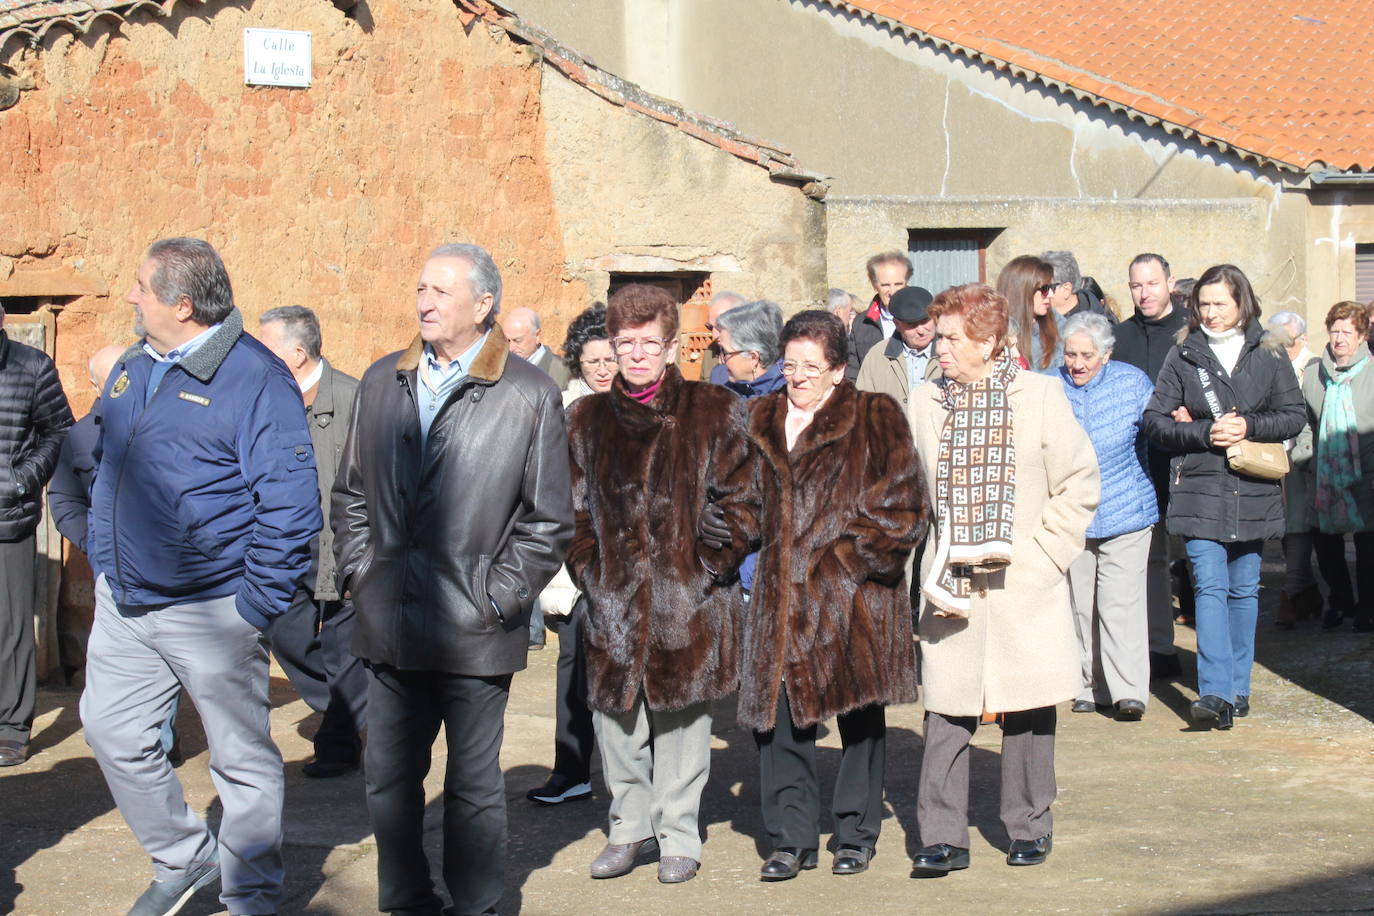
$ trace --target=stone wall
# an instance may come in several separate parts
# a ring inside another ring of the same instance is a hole
[[[537,58],[479,20],[466,31],[451,0],[370,0],[356,21],[322,0],[258,0],[252,3],[179,4],[169,20],[137,15],[116,34],[100,28],[78,40],[62,32],[7,62],[36,84],[14,108],[0,113],[0,192],[8,214],[0,223],[0,283],[40,272],[65,270],[108,292],[74,299],[57,320],[57,361],[78,415],[91,403],[83,362],[100,344],[129,340],[130,308],[122,301],[148,243],[168,235],[201,235],[222,251],[250,327],[265,308],[298,302],[317,309],[325,326],[325,350],[338,366],[356,374],[382,354],[406,344],[414,331],[413,286],[424,252],[441,241],[474,241],[489,248],[505,276],[505,306],[531,305],[553,319],[582,307],[586,289],[562,276],[565,259],[544,155]],[[313,37],[313,86],[307,90],[243,86],[241,30],[247,26],[309,30]]]

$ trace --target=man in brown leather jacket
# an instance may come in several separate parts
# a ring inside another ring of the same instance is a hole
[[[378,848],[379,910],[439,916],[442,903],[434,892],[422,840],[425,777],[439,726],[444,726],[448,750],[445,784],[443,879],[459,913],[494,913],[500,899],[507,843],[506,805],[499,756],[511,676],[526,665],[528,619],[536,598],[562,562],[574,527],[568,444],[560,393],[548,375],[523,360],[513,359],[496,320],[501,298],[501,276],[487,252],[475,245],[444,245],[432,251],[420,274],[415,301],[420,332],[408,348],[377,361],[362,378],[333,494],[331,519],[340,591],[350,591],[356,610],[353,651],[369,669],[369,733],[365,756],[367,796]]]

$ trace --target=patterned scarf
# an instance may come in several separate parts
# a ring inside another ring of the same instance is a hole
[[[936,556],[922,591],[940,616],[968,618],[971,609],[972,575],[1004,569],[1011,559],[1015,485],[1015,454],[1011,408],[1006,389],[1021,367],[1005,353],[985,379],[966,384],[943,382],[943,404],[948,413],[940,438],[934,488],[939,527]]]
[[[1366,357],[1342,373],[1330,373],[1324,361],[1321,370],[1321,377],[1324,382],[1324,398],[1316,446],[1315,505],[1319,530],[1325,533],[1345,533],[1362,531],[1366,527],[1355,493],[1362,476],[1361,460],[1356,416],[1350,383],[1371,361]]]

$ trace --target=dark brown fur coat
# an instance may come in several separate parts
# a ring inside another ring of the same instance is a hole
[[[779,687],[785,683],[795,725],[801,728],[866,705],[914,702],[917,696],[909,593],[904,566],[927,526],[929,514],[927,493],[909,426],[899,406],[888,395],[863,392],[842,381],[788,453],[784,429],[788,404],[785,390],[757,399],[750,404],[750,437],[761,452],[762,543],[745,630],[738,715],[741,724],[761,732],[774,728]]]
[[[669,365],[653,404],[644,406],[627,397],[619,377],[610,392],[582,397],[571,407],[569,423],[576,530],[566,562],[572,578],[589,600],[584,636],[590,707],[608,713],[628,711],[642,689],[650,709],[675,710],[733,693],[738,682],[738,656],[743,603],[736,570],[757,537],[756,457],[747,438],[745,403],[723,387],[685,380]],[[736,536],[722,550],[710,550],[696,536],[697,521],[708,499],[720,503]]]

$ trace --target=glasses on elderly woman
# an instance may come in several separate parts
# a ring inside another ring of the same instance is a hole
[[[617,361],[611,357],[596,359],[578,359],[582,368],[587,371],[594,371],[598,369],[613,369],[617,367]]]
[[[616,353],[620,355],[629,355],[633,353],[636,346],[640,346],[645,354],[649,356],[656,356],[661,355],[668,345],[670,341],[666,339],[657,337],[634,338],[616,337],[611,342]]]
[[[791,361],[783,361],[781,368],[782,373],[787,376],[793,376],[799,373],[805,377],[814,379],[819,377],[828,367],[818,365],[810,363],[799,363]]]

